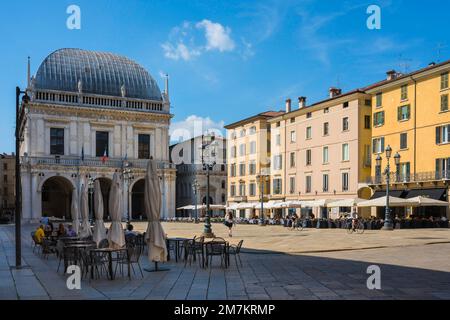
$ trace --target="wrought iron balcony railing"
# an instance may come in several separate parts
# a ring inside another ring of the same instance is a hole
[[[390,183],[400,183],[423,182],[429,182],[446,180],[450,180],[450,170],[446,170],[442,171],[438,171],[422,172],[414,174],[399,174],[391,171],[390,178]],[[369,177],[366,182],[371,185],[382,184],[386,184],[386,175],[380,175],[376,176]]]

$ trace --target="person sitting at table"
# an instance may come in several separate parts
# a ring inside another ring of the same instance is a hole
[[[60,223],[58,227],[57,234],[58,237],[64,236],[66,235],[66,231],[63,223]]]
[[[74,231],[71,224],[70,226],[69,224],[68,229],[66,233],[66,236],[71,237],[76,237],[77,235],[75,231],[75,229]]]
[[[38,243],[42,243],[43,238],[45,237],[44,226],[41,224],[37,229],[34,234],[35,238],[35,241]]]

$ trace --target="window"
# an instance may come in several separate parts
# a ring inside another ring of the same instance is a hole
[[[249,133],[250,134],[255,134],[256,132],[256,126],[252,126],[251,128],[250,126]]]
[[[276,134],[275,139],[276,145],[279,146],[281,145],[281,136],[280,134]]]
[[[290,167],[293,168],[296,166],[295,159],[296,161],[296,156],[295,152],[291,152],[290,155]]]
[[[311,149],[307,149],[309,150],[306,150],[306,165],[311,165],[312,159],[312,153]]]
[[[344,102],[343,104],[343,108],[348,108],[349,104],[349,102]]]
[[[239,166],[239,175],[241,176],[245,176],[245,163],[240,163]]]
[[[384,147],[384,137],[380,138],[376,138],[372,140],[372,153],[380,153],[384,152],[385,148]]]
[[[239,186],[239,194],[240,196],[244,196],[246,195],[245,188],[245,183],[240,183]]]
[[[306,130],[306,139],[311,139],[312,137],[312,127],[307,127]]]
[[[240,144],[239,149],[239,155],[241,156],[245,156],[246,154],[246,145],[244,144]]]
[[[230,187],[230,196],[234,197],[236,194],[236,187],[233,183]]]
[[[347,143],[342,145],[342,161],[349,161],[349,143],[348,145]]]
[[[349,189],[349,173],[347,172],[343,173],[342,174],[342,191],[348,191]]]
[[[329,113],[329,108],[327,107],[328,108],[324,108],[324,113]]]
[[[256,154],[256,141],[251,141],[250,144],[250,154]]]
[[[329,149],[328,146],[324,146],[326,147],[323,147],[323,164],[328,164],[329,162],[329,151],[328,153]]]
[[[450,125],[443,125],[445,126],[436,127],[436,144],[440,144],[449,143],[450,141]]]
[[[256,163],[255,161],[251,161],[249,164],[249,174],[251,175],[255,175],[256,173]]]
[[[296,180],[294,176],[293,176],[288,180],[290,180],[289,187],[290,194],[294,194],[295,192],[295,180]]]
[[[296,141],[296,131],[291,131],[290,134],[290,139],[291,143],[295,143]]]
[[[440,110],[443,111],[448,111],[449,107],[449,95],[447,94],[445,95],[441,95],[441,102],[440,106],[441,104]]]
[[[449,73],[447,72],[441,75],[441,90],[447,89],[449,86]]]
[[[232,177],[236,177],[236,164],[230,164],[230,176]]]
[[[401,133],[400,136],[400,149],[407,149],[408,146],[407,141],[407,133]]]
[[[138,158],[141,159],[149,159],[150,157],[150,135],[148,134],[139,134],[138,137]]]
[[[230,154],[231,158],[235,158],[236,156],[236,146],[232,146],[230,152]]]
[[[249,195],[251,196],[255,196],[256,194],[256,184],[253,182],[249,184]]]
[[[312,187],[312,181],[311,176],[305,176],[305,193],[311,193]]]
[[[348,117],[344,117],[342,121],[343,129],[343,131],[348,131],[349,129],[349,124]]]
[[[382,105],[382,93],[377,93],[376,96],[376,107],[381,107]]]
[[[323,125],[323,135],[326,136],[329,134],[329,123],[327,122],[326,121]]]
[[[312,113],[310,112],[309,111],[306,115],[306,118],[311,118],[312,117]]]
[[[275,155],[274,158],[274,170],[281,170],[282,168],[282,155]]]
[[[365,115],[364,120],[364,125],[365,129],[370,129],[371,127],[371,119],[370,115]]]
[[[329,175],[327,174],[323,174],[323,192],[328,192],[329,188]]]
[[[64,129],[62,128],[50,128],[50,154],[55,155],[64,155]]]
[[[384,111],[380,111],[382,112],[378,112],[374,113],[373,124],[375,126],[379,126],[384,125]]]
[[[370,99],[365,99],[365,106],[371,107],[372,105],[372,100]]]
[[[96,131],[96,156],[98,157],[102,157],[106,152],[106,156],[109,156],[109,147],[108,149],[109,143],[109,132],[100,131]]]
[[[398,107],[398,121],[402,121],[407,120],[410,118],[410,105],[404,105],[406,106],[402,106]]]
[[[401,88],[401,98],[402,102],[403,100],[407,100],[408,98],[408,87],[407,85],[403,85]]]
[[[282,192],[282,179],[280,178],[274,178],[273,181],[273,193],[277,195],[281,194]]]

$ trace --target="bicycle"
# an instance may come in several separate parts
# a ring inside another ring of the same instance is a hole
[[[348,220],[346,225],[347,233],[350,234],[354,233],[354,232],[358,234],[363,234],[364,232],[364,226],[363,222],[356,218],[353,226],[352,220]]]

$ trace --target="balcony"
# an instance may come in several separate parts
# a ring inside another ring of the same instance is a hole
[[[123,168],[125,161],[127,161],[130,167],[144,169],[146,169],[149,159],[135,159],[125,160],[120,158],[109,158],[103,162],[101,158],[93,157],[85,157],[83,161],[80,157],[57,156],[37,157],[27,157],[21,156],[21,164],[28,162],[31,166],[48,165],[60,166],[81,167],[96,167],[119,168]],[[175,165],[171,163],[164,161],[158,161],[157,165],[159,169],[175,169]]]
[[[440,171],[422,172],[414,174],[398,174],[392,171],[390,175],[391,179],[390,183],[393,184],[420,183],[418,182],[427,182],[450,181],[450,171],[444,170],[445,171]],[[385,174],[380,176],[373,176],[366,180],[367,184],[372,185],[381,185],[386,184],[386,178]]]

